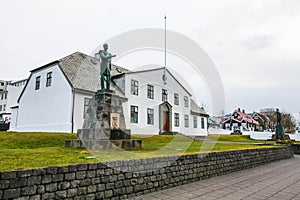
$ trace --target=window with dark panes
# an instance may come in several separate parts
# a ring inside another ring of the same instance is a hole
[[[162,100],[163,102],[167,101],[168,97],[167,99],[168,93],[166,89],[162,89]]]
[[[189,127],[189,116],[188,115],[184,115],[185,127]]]
[[[40,81],[41,77],[39,75],[37,78],[36,76],[35,86],[35,90],[39,90],[40,88]]]
[[[175,127],[179,127],[179,113],[174,113],[174,125]]]
[[[201,128],[204,129],[205,129],[205,122],[204,118],[201,118]]]
[[[52,72],[48,72],[50,73],[47,73],[46,86],[47,87],[51,86],[52,78]]]
[[[188,107],[188,97],[186,96],[184,96],[184,106],[187,107]]]
[[[131,106],[131,123],[138,123],[138,106]]]
[[[147,97],[151,99],[154,99],[154,86],[153,85],[149,85],[148,83],[147,88]]]
[[[148,108],[147,109],[147,124],[154,124],[154,109]]]
[[[195,115],[193,118],[193,127],[196,128],[197,128],[197,117]]]
[[[138,81],[134,80],[131,80],[131,94],[136,95],[138,95]]]
[[[179,94],[178,93],[174,93],[174,103],[175,105],[179,105]]]

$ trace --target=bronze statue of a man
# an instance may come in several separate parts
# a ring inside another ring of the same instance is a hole
[[[111,59],[112,57],[116,57],[116,55],[112,55],[107,51],[108,47],[108,45],[106,42],[103,46],[104,49],[99,51],[100,59],[101,57],[100,66],[100,74],[101,90],[106,90],[104,89],[110,90],[110,81],[111,77],[110,73],[111,69]],[[106,82],[106,89],[104,83],[104,82]]]
[[[276,109],[277,123],[275,127],[275,131],[276,139],[279,139],[284,140],[284,132],[281,122],[281,113],[280,113],[278,108]]]

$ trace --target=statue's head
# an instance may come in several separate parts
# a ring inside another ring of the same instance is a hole
[[[106,51],[108,48],[108,44],[106,42],[104,45],[103,43],[103,47]]]

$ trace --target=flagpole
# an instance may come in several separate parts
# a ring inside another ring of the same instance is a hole
[[[167,43],[166,38],[167,34],[166,36],[166,14],[165,17],[165,69],[166,67],[166,47]]]
[[[167,20],[166,14],[164,18],[165,20],[165,31],[164,29],[165,34],[164,37],[165,35],[164,41],[165,39],[164,43],[165,41],[165,47],[164,52],[165,56],[164,65],[164,76],[163,74],[164,78],[164,83],[165,85],[167,80],[166,75],[166,70],[167,56],[167,50],[166,52],[167,44],[167,40],[166,25],[166,18]]]

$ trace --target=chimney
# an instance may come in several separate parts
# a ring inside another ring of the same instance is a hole
[[[245,110],[243,108],[242,112],[245,113]]]
[[[240,108],[238,108],[238,112],[240,112]]]

